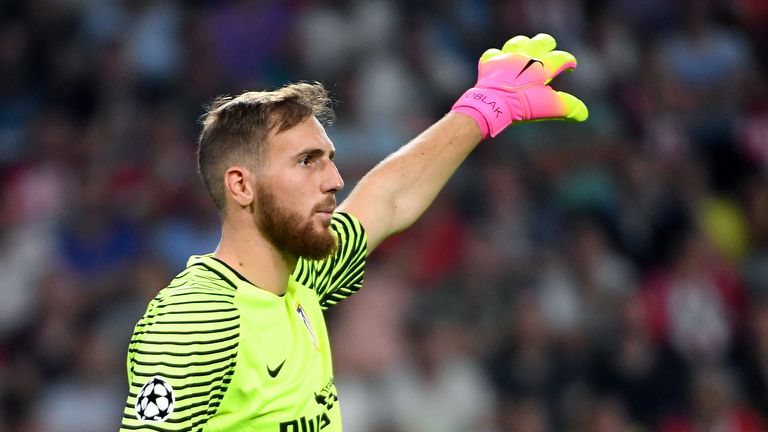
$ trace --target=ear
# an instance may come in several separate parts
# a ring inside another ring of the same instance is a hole
[[[239,166],[231,166],[225,171],[224,178],[225,193],[239,206],[243,208],[250,206],[253,202],[255,198],[255,192],[252,185],[253,175],[247,168]]]

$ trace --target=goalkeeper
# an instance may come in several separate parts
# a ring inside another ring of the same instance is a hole
[[[587,107],[574,96],[553,90],[548,84],[559,73],[577,66],[573,55],[555,49],[555,39],[542,33],[533,38],[516,36],[499,49],[487,50],[479,60],[477,83],[460,97],[447,115],[371,170],[337,208],[335,196],[344,184],[334,162],[334,148],[321,123],[329,114],[327,93],[320,84],[294,84],[269,92],[248,92],[233,98],[216,99],[204,116],[198,151],[198,170],[222,218],[220,245],[212,254],[191,257],[186,268],[152,300],[134,330],[127,357],[129,392],[120,430],[173,431],[245,431],[296,432],[341,430],[340,410],[333,378],[330,349],[323,311],[357,291],[362,285],[366,257],[387,237],[410,226],[424,212],[455,170],[479,142],[500,132],[514,122],[547,119],[586,120]]]

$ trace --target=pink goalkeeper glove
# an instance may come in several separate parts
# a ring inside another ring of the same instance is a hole
[[[541,33],[532,38],[516,36],[506,42],[502,49],[489,49],[480,58],[478,66],[478,80],[474,87],[465,92],[453,106],[451,111],[464,113],[472,117],[479,125],[484,139],[489,135],[493,138],[513,122],[543,119],[561,119],[584,121],[588,116],[588,111],[583,102],[570,94],[553,90],[548,84],[551,80],[563,71],[576,68],[576,59],[572,54],[562,51],[553,50],[556,46],[556,41],[552,36]]]

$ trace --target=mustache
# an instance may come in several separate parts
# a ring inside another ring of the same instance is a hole
[[[313,208],[313,212],[333,212],[336,207],[336,196],[331,196],[321,203],[317,205]]]

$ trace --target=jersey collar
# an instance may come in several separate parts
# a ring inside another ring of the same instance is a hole
[[[194,265],[202,265],[212,270],[218,274],[237,289],[244,288],[248,290],[253,290],[274,297],[281,298],[285,295],[278,295],[259,287],[250,281],[244,276],[225,262],[213,256],[213,252],[208,254],[190,256],[187,262],[187,267]],[[291,285],[292,277],[289,277],[289,282],[286,290],[296,289]]]

